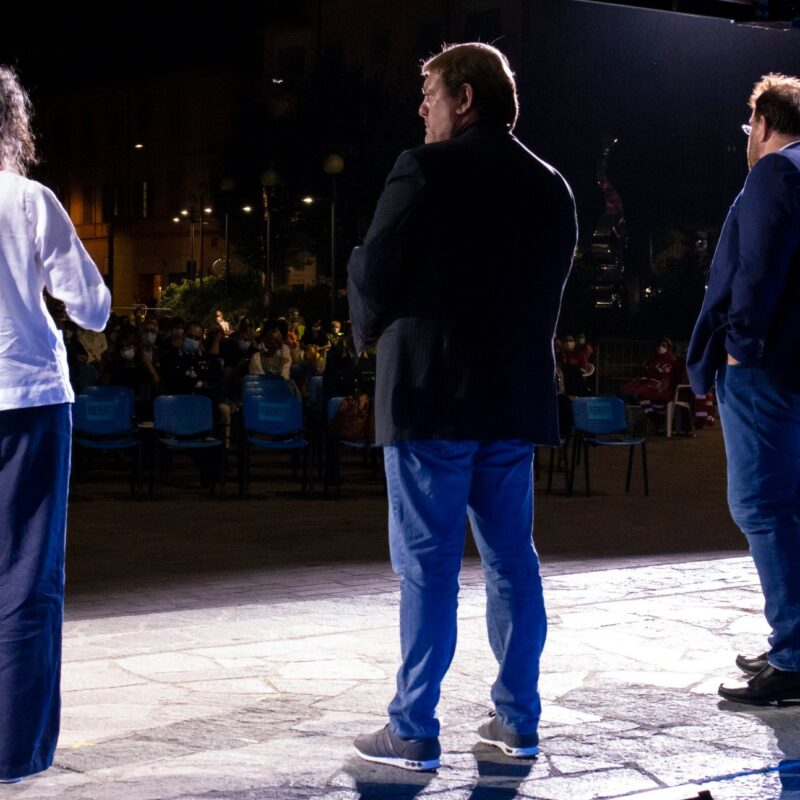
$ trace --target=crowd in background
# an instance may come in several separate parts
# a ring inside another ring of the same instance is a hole
[[[220,430],[229,438],[231,415],[240,402],[243,376],[270,374],[285,381],[289,389],[299,399],[320,403],[323,397],[355,391],[356,375],[364,388],[370,389],[374,378],[374,354],[363,354],[360,358],[354,353],[348,323],[333,320],[325,331],[319,318],[308,324],[297,310],[292,311],[286,316],[263,319],[257,324],[245,314],[230,322],[219,309],[210,321],[190,320],[140,306],[131,316],[112,314],[104,331],[99,333],[83,330],[67,317],[62,305],[53,302],[50,309],[64,337],[72,386],[77,395],[98,384],[131,388],[135,398],[137,422],[152,420],[153,399],[160,394],[201,394],[212,400]]]

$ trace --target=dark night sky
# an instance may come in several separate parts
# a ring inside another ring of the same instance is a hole
[[[599,201],[593,180],[603,134],[612,134],[621,140],[611,159],[611,177],[622,194],[630,221],[637,224],[680,224],[690,227],[718,226],[745,176],[745,139],[739,127],[748,117],[746,99],[754,82],[768,70],[800,74],[800,30],[780,31],[734,25],[722,20],[564,0],[536,0],[530,3],[531,25],[523,37],[526,49],[523,63],[514,64],[522,88],[523,110],[518,131],[521,139],[564,172],[576,192],[584,226],[591,226]],[[77,3],[49,10],[41,24],[0,31],[0,61],[15,64],[35,97],[96,82],[201,64],[218,68],[256,68],[263,3],[212,3],[200,0],[192,3],[108,4],[99,11]],[[387,170],[397,154],[386,152]],[[423,54],[408,53],[412,65]]]

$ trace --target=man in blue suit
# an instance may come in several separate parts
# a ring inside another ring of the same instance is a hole
[[[532,542],[533,516],[532,475],[533,443],[559,444],[553,337],[576,242],[575,207],[571,191],[559,173],[532,154],[512,134],[518,111],[514,78],[502,52],[482,43],[448,47],[423,65],[423,99],[418,113],[425,119],[425,145],[401,154],[392,170],[363,245],[354,250],[348,267],[350,311],[356,350],[377,342],[376,435],[384,450],[389,500],[389,533],[393,567],[401,579],[400,623],[402,663],[397,676],[397,692],[389,707],[389,723],[383,730],[356,739],[356,750],[365,759],[415,770],[437,768],[440,760],[439,725],[436,714],[441,682],[455,653],[457,597],[467,515],[484,566],[489,640],[500,669],[491,693],[495,712],[478,730],[479,738],[512,756],[529,757],[537,753],[540,704],[537,681],[546,625],[538,558]],[[504,319],[503,343],[493,332],[490,320]]]
[[[750,99],[751,116],[747,126],[749,176],[729,212],[712,262],[706,296],[691,341],[686,361],[692,386],[696,393],[707,393],[715,380],[728,462],[728,499],[732,517],[747,538],[765,598],[765,615],[772,629],[768,651],[758,656],[738,656],[736,665],[752,676],[744,686],[720,686],[719,694],[728,700],[758,705],[800,699],[800,79],[770,73],[757,83]]]

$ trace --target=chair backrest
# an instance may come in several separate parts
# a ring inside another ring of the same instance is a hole
[[[327,421],[332,420],[336,414],[344,399],[345,398],[341,397],[333,397],[328,400],[326,409],[327,415]]]
[[[247,431],[270,435],[279,435],[290,434],[302,431],[303,427],[302,406],[300,400],[290,394],[284,395],[248,395],[243,398],[243,406],[245,427]]]
[[[131,416],[133,416],[135,405],[135,393],[133,389],[123,386],[99,385],[87,387],[79,393],[91,396],[96,399],[108,397],[124,397],[129,403],[131,411]]]
[[[123,393],[93,393],[76,395],[72,412],[73,416],[73,427],[78,434],[82,433],[92,435],[105,436],[117,434],[121,435],[129,433],[132,428],[132,416],[133,406],[132,401]]]
[[[250,395],[263,396],[293,396],[286,380],[278,376],[278,380],[273,380],[243,383],[241,391],[243,398]]]
[[[627,430],[627,421],[624,402],[619,398],[607,396],[575,398],[572,404],[574,428],[584,433],[597,434],[614,433]]]
[[[243,387],[246,385],[254,385],[269,383],[273,383],[284,380],[281,375],[270,373],[263,374],[248,374],[242,377],[241,381]]]
[[[190,436],[213,431],[213,410],[211,400],[207,397],[200,395],[161,395],[155,399],[153,407],[154,415],[154,427],[159,432],[181,436]]]

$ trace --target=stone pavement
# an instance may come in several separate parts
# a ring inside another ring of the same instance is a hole
[[[765,630],[756,576],[725,509],[724,455],[718,429],[691,439],[650,440],[651,496],[644,499],[637,473],[630,496],[623,492],[624,453],[597,453],[592,462],[593,497],[537,494],[536,542],[542,557],[551,627],[543,661],[542,755],[536,761],[512,761],[476,743],[475,729],[489,708],[489,689],[495,669],[484,631],[484,596],[473,547],[467,546],[457,655],[442,691],[443,767],[435,774],[416,774],[361,762],[350,747],[355,734],[382,726],[397,664],[397,583],[388,566],[385,495],[354,460],[346,464],[342,498],[303,500],[275,467],[255,468],[252,499],[204,497],[190,471],[173,475],[162,502],[130,502],[123,470],[78,484],[70,505],[65,643],[63,730],[55,767],[37,778],[0,789],[0,799],[129,800],[192,800],[200,798],[366,800],[510,800],[515,797],[560,800],[629,797],[663,787],[681,787],[668,800],[693,797],[689,782],[710,789],[715,800],[800,800],[800,708],[760,709],[726,705],[715,695],[718,682],[738,676],[733,661],[736,652],[763,650]]]
[[[709,557],[640,566],[628,559],[598,565],[561,561],[545,565],[545,589],[551,624],[543,665],[542,755],[537,760],[513,761],[478,743],[473,730],[486,712],[494,665],[484,632],[484,597],[479,566],[469,558],[463,572],[458,651],[442,691],[443,765],[436,774],[416,774],[361,762],[350,748],[353,734],[382,726],[397,663],[396,616],[398,598],[395,578],[384,563],[326,565],[285,570],[256,570],[208,580],[187,588],[78,597],[71,604],[65,639],[63,730],[56,766],[32,781],[0,789],[2,797],[107,800],[182,798],[380,799],[505,800],[512,797],[572,800],[636,796],[637,792],[694,783],[727,800],[800,797],[800,713],[800,708],[755,709],[727,704],[714,694],[720,679],[735,677],[734,654],[763,647],[765,631],[755,574],[747,557]],[[694,797],[686,788],[673,798]]]

